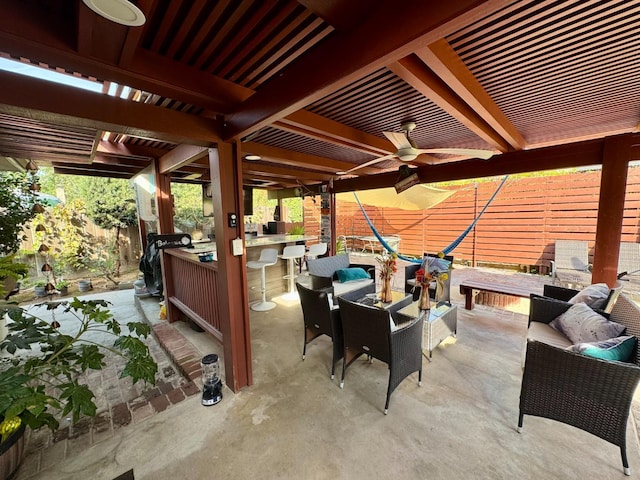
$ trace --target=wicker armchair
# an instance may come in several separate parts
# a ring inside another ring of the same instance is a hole
[[[388,315],[396,316],[396,312],[358,304],[339,297],[338,301],[342,320],[344,336],[344,352],[342,376],[340,387],[344,386],[346,368],[359,357],[364,354],[377,359],[389,365],[389,376],[384,415],[388,412],[391,394],[400,383],[409,375],[414,372],[418,371],[418,384],[421,385],[422,369],[422,335],[423,321],[419,319],[411,319],[409,324],[392,332]]]
[[[421,290],[421,286],[414,286],[409,280],[415,279],[416,273],[421,267],[421,264],[417,263],[413,263],[405,266],[405,292],[413,295],[413,300],[416,301],[420,296]],[[448,279],[443,282],[444,287],[444,291],[441,296],[440,300],[450,302],[450,291],[452,271],[449,271]],[[431,298],[435,298],[435,281],[431,283],[429,290],[429,294]],[[446,255],[444,259],[449,261],[453,266],[454,257],[450,255]],[[436,257],[437,255],[424,252],[424,256]]]
[[[328,295],[333,289],[315,290],[309,289],[297,283],[297,288],[303,313],[304,331],[304,336],[302,358],[304,360],[306,356],[306,346],[312,341],[322,335],[327,335],[333,340],[333,348],[331,368],[331,378],[333,379],[335,375],[335,365],[343,356],[344,346],[342,328],[339,310],[330,307]]]
[[[574,426],[593,434],[619,447],[621,452],[624,474],[631,475],[626,453],[626,427],[632,400],[640,379],[640,354],[637,344],[630,363],[596,359],[538,341],[528,340],[521,389],[518,431],[522,430],[524,414],[548,418]],[[533,322],[550,323],[553,319],[568,309],[571,305],[562,300],[532,295],[529,322],[530,327]],[[620,295],[612,309],[610,319],[627,326],[626,334],[640,337],[640,310],[626,295]]]

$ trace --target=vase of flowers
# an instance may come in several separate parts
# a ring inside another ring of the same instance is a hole
[[[392,301],[391,281],[393,276],[397,271],[397,253],[385,253],[376,258],[380,266],[380,277],[382,284],[380,295],[380,298],[383,303],[388,303]]]
[[[416,286],[421,286],[421,291],[418,305],[420,310],[426,310],[430,309],[429,285],[434,280],[436,284],[435,293],[435,300],[440,301],[444,292],[444,283],[448,278],[448,271],[450,267],[450,263],[444,259],[444,254],[440,251],[436,257],[425,256],[422,268],[416,271]]]

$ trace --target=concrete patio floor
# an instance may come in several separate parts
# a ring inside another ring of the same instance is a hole
[[[213,407],[200,406],[200,396],[193,394],[157,413],[117,429],[105,439],[64,453],[64,459],[36,473],[29,465],[33,458],[28,456],[15,479],[112,479],[133,468],[135,479],[215,478],[226,479],[273,478],[332,479],[441,479],[462,478],[494,479],[583,478],[618,479],[624,477],[618,448],[580,430],[553,421],[526,416],[522,434],[516,432],[521,371],[521,350],[527,324],[528,299],[500,308],[481,306],[467,312],[457,286],[466,275],[491,275],[491,270],[457,267],[452,279],[452,302],[458,306],[458,333],[434,351],[432,361],[424,360],[422,387],[417,386],[417,375],[411,375],[393,392],[388,416],[382,415],[388,374],[385,364],[360,360],[348,370],[344,390],[329,376],[331,347],[329,339],[321,338],[308,345],[306,360],[301,360],[303,329],[299,304],[276,296],[277,308],[268,312],[251,312],[252,358],[254,385],[236,394],[225,388],[223,402]],[[636,394],[633,413],[628,430],[628,454],[633,476],[640,475],[640,451],[637,422],[640,417],[640,394]],[[188,339],[199,354],[221,353],[221,346],[210,335],[196,332],[183,322],[170,325]],[[142,300],[142,309],[149,321],[158,325],[158,299]],[[539,286],[549,278],[517,273],[513,280]],[[117,308],[132,313],[135,308],[132,290],[129,298],[119,297]]]

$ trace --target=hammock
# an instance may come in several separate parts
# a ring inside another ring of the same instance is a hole
[[[472,230],[486,210],[495,198],[506,182],[508,175],[506,175],[495,191],[470,225],[448,246],[441,250],[444,254],[448,254],[456,248]],[[422,260],[404,256],[393,250],[376,229],[364,209],[357,196],[356,192],[353,192],[355,198],[372,232],[384,248],[390,253],[394,253],[403,260],[421,264]]]

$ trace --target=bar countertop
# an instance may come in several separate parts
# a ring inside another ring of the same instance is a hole
[[[280,244],[287,243],[293,243],[303,241],[316,240],[317,236],[301,235],[277,234],[270,234],[272,235],[250,236],[246,236],[245,244],[247,248]]]
[[[301,241],[316,240],[316,236],[303,235],[273,234],[272,235],[250,236],[246,236],[245,243],[246,248],[259,247],[289,243],[293,243]],[[186,253],[196,254],[213,252],[215,260],[216,245],[215,241],[208,241],[206,242],[193,242],[193,248],[180,248],[180,250]]]

